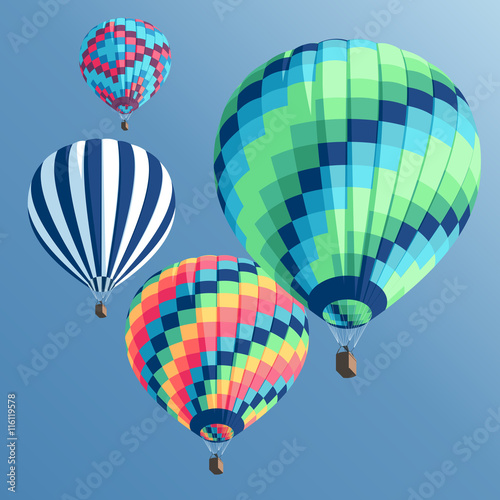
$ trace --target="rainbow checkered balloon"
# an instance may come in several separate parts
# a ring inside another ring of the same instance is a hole
[[[83,40],[80,51],[80,68],[85,81],[103,101],[123,116],[128,115],[149,100],[158,90],[167,77],[171,67],[171,52],[166,36],[151,24],[137,19],[117,18],[102,23],[93,28]]]
[[[156,401],[182,424],[204,439],[212,452],[221,454],[221,449],[236,435],[260,418],[285,395],[301,371],[308,349],[308,323],[304,307],[272,280],[263,270],[250,260],[226,256],[205,256],[185,260],[161,271],[148,280],[133,299],[128,316],[126,340],[129,360],[134,371],[143,386]]]
[[[329,40],[302,46],[274,57],[251,73],[233,93],[223,113],[215,147],[215,171],[219,199],[228,223],[248,252],[266,272],[297,299],[332,326],[332,330],[341,346],[355,345],[365,325],[409,291],[443,258],[465,227],[475,203],[480,179],[480,145],[472,113],[462,93],[442,71],[418,56],[390,45],[362,40]]]

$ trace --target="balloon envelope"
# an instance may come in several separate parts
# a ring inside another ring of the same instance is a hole
[[[185,260],[161,271],[148,280],[133,299],[128,316],[126,340],[129,360],[134,371],[143,386],[154,399],[182,424],[209,443],[213,443],[212,452],[220,451],[222,445],[262,416],[281,399],[295,381],[304,363],[308,346],[308,325],[304,307],[272,280],[253,261],[227,256],[205,256]]]
[[[170,70],[171,60],[171,51],[166,37],[152,24],[137,19],[117,18],[99,24],[90,31],[83,40],[80,51],[80,68],[85,81],[104,102],[123,115],[128,115],[149,100],[158,90],[167,77]]]
[[[472,113],[463,95],[444,73],[418,56],[389,45],[360,40],[328,40],[317,44],[308,44],[277,56],[251,73],[232,95],[223,113],[215,148],[215,172],[220,203],[230,226],[250,254],[269,275],[301,302],[333,326],[339,343],[358,340],[361,327],[402,297],[440,261],[463,230],[476,200],[480,174],[480,148]]]
[[[42,246],[68,272],[91,289],[97,300],[105,300],[113,288],[129,277],[150,259],[166,239],[173,222],[175,211],[175,200],[171,180],[165,167],[152,155],[143,149],[125,142],[109,139],[80,141],[60,149],[48,157],[36,171],[29,190],[28,208],[31,225]]]

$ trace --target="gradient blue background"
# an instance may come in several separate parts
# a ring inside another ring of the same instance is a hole
[[[337,498],[351,500],[406,499],[426,481],[425,473],[439,469],[444,461],[453,460],[457,471],[430,495],[435,499],[500,499],[500,432],[492,433],[466,462],[452,450],[457,442],[483,425],[490,409],[499,411],[500,341],[498,336],[499,222],[498,116],[500,100],[498,3],[424,0],[335,2],[324,0],[243,0],[220,19],[211,1],[70,1],[16,53],[7,37],[8,32],[20,33],[23,15],[30,19],[41,8],[35,0],[24,0],[3,6],[1,18],[2,149],[0,187],[1,365],[0,415],[6,415],[7,392],[18,393],[18,499],[74,499],[77,482],[93,472],[92,462],[105,461],[115,449],[126,459],[87,498],[124,500],[140,498],[269,499]],[[233,90],[251,70],[278,53],[308,42],[362,36],[358,29],[375,41],[388,42],[420,55],[446,72],[472,104],[481,141],[483,173],[477,204],[468,225],[457,244],[430,275],[368,328],[357,349],[360,382],[366,368],[383,350],[380,343],[394,341],[403,330],[414,340],[379,376],[358,390],[335,372],[334,357],[337,346],[326,325],[310,313],[311,343],[304,370],[290,393],[270,413],[234,440],[225,455],[226,474],[216,478],[207,471],[208,452],[200,439],[169,417],[138,446],[129,441],[131,426],[149,425],[156,404],[137,381],[128,363],[124,338],[125,315],[135,291],[153,272],[184,258],[212,253],[246,256],[227,224],[215,197],[212,177],[213,145],[222,109]],[[107,320],[95,320],[85,302],[91,294],[54,263],[37,242],[29,226],[26,205],[28,186],[36,167],[53,151],[100,129],[104,136],[127,140],[152,152],[167,166],[177,191],[178,211],[171,235],[157,255],[112,299]],[[118,16],[135,17],[155,23],[167,36],[172,48],[172,71],[161,91],[133,116],[129,133],[121,132],[116,114],[96,97],[84,83],[77,63],[81,39],[96,23]],[[50,342],[48,334],[63,330],[69,321],[82,331],[44,369],[24,382],[18,372],[20,365],[30,366],[34,349],[40,351]],[[276,463],[285,445],[294,441],[305,450],[282,470]],[[439,303],[445,279],[466,286],[451,304]],[[419,309],[432,303],[441,313],[418,323]],[[255,474],[269,466],[280,475],[258,484]],[[183,217],[181,207],[206,205],[195,216]],[[7,471],[7,448],[2,444],[0,455],[2,478]],[[6,417],[0,419],[1,436],[6,434]],[[396,14],[376,16],[390,6]],[[196,198],[198,190],[209,195],[203,199]],[[8,493],[3,479],[0,493]]]

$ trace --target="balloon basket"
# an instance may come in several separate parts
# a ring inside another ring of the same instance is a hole
[[[336,356],[336,369],[339,374],[344,378],[351,378],[356,376],[357,364],[356,358],[354,357],[352,353],[348,351],[338,352]]]
[[[124,121],[121,122],[121,127],[123,131],[128,131],[129,129],[129,127],[128,122]]]
[[[216,456],[210,458],[209,461],[209,469],[212,474],[217,475],[223,474],[223,462],[220,457]]]
[[[95,309],[95,313],[97,317],[102,318],[106,318],[107,316],[107,309],[105,305],[101,302],[100,302],[96,304]]]

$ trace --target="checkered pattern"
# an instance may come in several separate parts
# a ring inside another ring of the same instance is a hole
[[[250,260],[224,256],[205,256],[185,260],[156,274],[145,283],[132,302],[128,316],[126,340],[129,360],[142,385],[158,403],[180,422],[207,440],[225,440],[237,434],[261,417],[288,391],[302,368],[308,348],[308,325],[304,307],[268,277],[266,273]]]
[[[217,442],[222,442],[230,440],[234,435],[234,431],[229,427],[225,425],[221,424],[215,424],[213,425],[205,426],[200,433],[201,437],[208,441]]]
[[[100,24],[89,32],[82,43],[80,51],[80,68],[85,81],[103,101],[121,114],[128,114],[144,104],[156,93],[168,75],[171,63],[171,53],[167,39],[155,26],[140,20],[117,18]]]
[[[360,40],[328,40],[317,44],[309,44],[279,55],[250,74],[231,97],[223,113],[215,147],[215,170],[219,199],[230,226],[252,257],[282,286],[306,306],[332,324],[348,328],[362,316],[374,317],[403,296],[437,264],[462,232],[476,200],[480,175],[480,148],[472,113],[464,97],[444,73],[418,56],[389,45]],[[345,308],[348,300],[348,315],[332,311],[331,306]]]
[[[333,325],[341,325],[346,328],[356,328],[369,322],[372,317],[371,309],[363,303],[355,300],[338,300],[336,303],[328,305],[323,312],[323,319]]]

